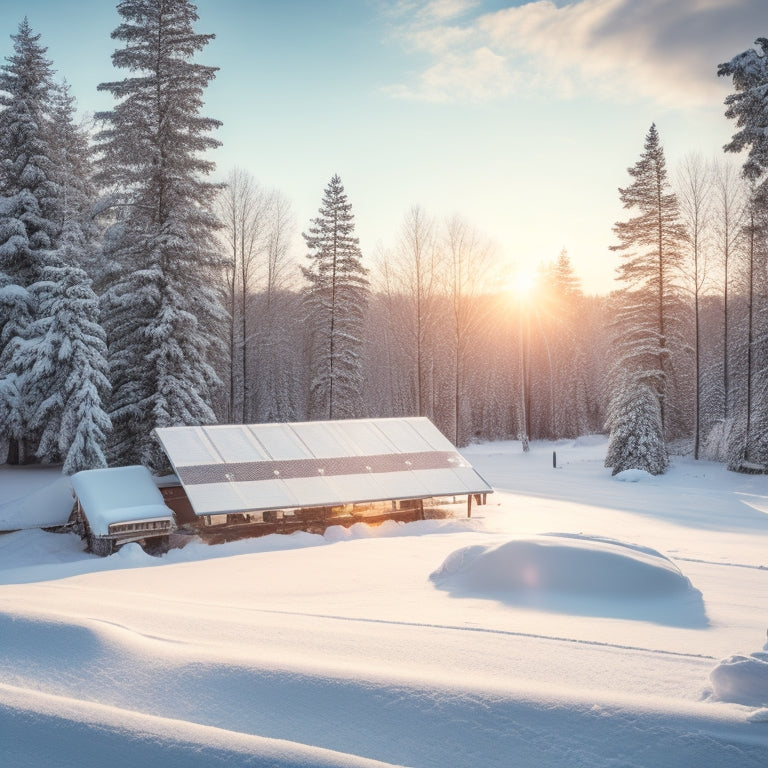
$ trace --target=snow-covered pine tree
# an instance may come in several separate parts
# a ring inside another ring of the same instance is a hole
[[[325,189],[318,217],[312,220],[308,233],[302,233],[308,248],[309,267],[301,267],[307,284],[303,295],[309,336],[309,362],[311,374],[309,409],[310,418],[347,418],[359,415],[362,405],[361,352],[365,312],[369,294],[368,271],[363,265],[358,240],[354,235],[354,216],[339,175],[334,175]]]
[[[44,462],[62,462],[65,474],[105,466],[106,436],[112,427],[104,408],[108,390],[105,334],[99,323],[98,301],[86,272],[79,265],[93,265],[98,230],[91,213],[96,196],[88,137],[74,122],[75,104],[65,83],[53,89],[49,135],[58,200],[59,234],[49,260],[38,280],[30,288],[36,315],[19,347],[15,363],[19,376],[27,374],[30,397],[29,424],[40,436],[36,456]]]
[[[102,406],[108,392],[105,334],[98,322],[99,304],[86,273],[72,264],[80,251],[74,240],[62,245],[57,253],[64,257],[59,265],[45,267],[41,280],[35,283],[30,290],[37,307],[37,318],[30,326],[27,339],[18,339],[18,348],[15,358],[19,376],[27,373],[32,406],[29,415],[29,425],[41,434],[36,456],[44,462],[63,462],[63,473],[71,474],[80,470],[106,466],[105,451],[107,435],[111,427],[110,421]]]
[[[755,42],[755,48],[750,48],[718,66],[718,75],[731,77],[734,91],[725,98],[726,117],[735,120],[738,129],[724,148],[725,152],[739,153],[748,150],[742,169],[743,176],[751,183],[752,191],[745,229],[746,233],[748,260],[747,273],[747,297],[748,311],[746,353],[745,407],[734,412],[736,423],[731,433],[732,437],[728,452],[730,469],[736,469],[756,461],[768,467],[768,442],[762,438],[768,430],[768,397],[752,391],[760,365],[756,358],[765,353],[764,339],[767,332],[764,323],[758,325],[755,321],[759,314],[755,305],[759,291],[755,290],[764,271],[768,248],[768,113],[765,108],[768,85],[768,38],[760,37]]]
[[[614,383],[605,427],[610,431],[610,439],[604,466],[612,468],[612,476],[628,469],[642,469],[654,475],[662,474],[668,466],[669,460],[664,439],[660,405],[654,382],[650,384],[639,374],[620,373]]]
[[[47,258],[46,254],[58,232],[59,190],[54,178],[55,171],[49,139],[49,130],[52,64],[45,56],[47,49],[40,45],[40,35],[34,35],[26,18],[20,23],[18,34],[12,35],[14,52],[0,68],[0,187],[2,198],[18,198],[15,213],[24,225],[26,243],[3,249],[4,263],[1,268],[21,285],[28,285],[38,278]]]
[[[768,115],[765,110],[765,89],[768,82],[768,38],[759,37],[754,43],[759,49],[751,48],[737,55],[727,62],[720,64],[717,71],[718,75],[732,78],[734,93],[728,95],[725,100],[727,118],[734,119],[739,129],[724,148],[726,152],[741,153],[744,149],[749,150],[743,166],[743,174],[747,179],[765,184],[768,171],[768,135],[765,130],[768,123]]]
[[[68,83],[55,84],[52,92],[50,141],[53,151],[54,177],[59,187],[59,225],[63,241],[66,241],[66,256],[60,254],[60,259],[65,263],[80,267],[89,273],[97,272],[98,246],[101,230],[94,215],[94,209],[98,196],[97,188],[94,180],[95,170],[88,131],[81,125],[75,122],[76,104]]]
[[[45,266],[53,260],[53,250],[59,230],[59,212],[60,198],[49,140],[49,119],[52,65],[45,55],[46,51],[25,18],[21,23],[17,34],[12,35],[13,53],[0,68],[0,284],[7,300],[0,302],[0,387],[5,393],[0,418],[0,432],[9,442],[8,461],[14,463],[29,459],[35,439],[26,417],[33,405],[28,400],[28,375],[14,358],[14,351],[20,349],[17,342],[28,335],[28,325],[35,317],[34,306],[23,293],[41,277]]]
[[[110,452],[111,463],[142,462],[155,469],[166,463],[151,433],[155,427],[213,422],[212,388],[220,383],[210,362],[220,349],[226,321],[218,290],[222,265],[212,236],[219,224],[211,210],[218,186],[204,179],[215,166],[202,154],[220,144],[208,134],[221,123],[200,115],[204,89],[215,76],[216,68],[196,63],[193,58],[214,36],[194,33],[193,26],[198,18],[195,5],[185,0],[123,0],[117,6],[122,22],[111,35],[125,44],[112,55],[114,66],[129,70],[132,76],[98,86],[119,100],[113,110],[96,115],[106,126],[98,135],[100,180],[115,191],[117,219],[107,236],[105,257],[114,260],[116,266],[103,300],[103,314],[108,340],[112,394],[110,413],[115,430]]]
[[[619,190],[623,206],[634,213],[632,217],[613,226],[620,243],[611,247],[624,258],[617,270],[617,278],[623,285],[614,321],[615,341],[615,367],[653,388],[658,398],[663,437],[671,432],[669,414],[673,409],[681,412],[683,404],[674,400],[673,360],[686,346],[677,327],[680,311],[675,278],[682,261],[682,244],[684,233],[679,220],[678,202],[669,185],[664,154],[655,123],[647,133],[643,153],[634,166],[628,170],[633,182],[627,187]],[[612,379],[619,382],[623,377],[617,374]]]
[[[0,446],[8,446],[8,463],[17,463],[21,457],[19,451],[24,444],[26,432],[26,414],[22,397],[23,383],[11,367],[15,346],[12,342],[22,337],[30,323],[32,312],[32,298],[27,289],[11,281],[9,276],[0,271],[0,331],[0,382]],[[3,225],[2,211],[5,201],[0,198],[0,237]]]

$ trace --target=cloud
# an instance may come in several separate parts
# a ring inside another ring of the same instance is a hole
[[[480,0],[432,0],[424,6],[425,14],[436,19],[448,19],[455,18],[462,15],[471,10],[480,4]]]
[[[504,98],[514,94],[542,92],[563,96],[582,93],[626,100],[647,99],[665,105],[693,106],[721,100],[727,85],[716,77],[717,65],[752,45],[757,35],[768,35],[768,2],[764,0],[577,0],[569,3],[535,0],[489,12],[469,0],[435,0],[402,6],[396,32],[408,51],[428,55],[429,63],[409,81],[389,87],[388,92],[397,97],[438,101]]]
[[[386,92],[395,97],[406,99],[418,99],[436,102],[445,102],[452,101],[455,94],[459,93],[474,101],[485,101],[513,92],[516,82],[515,73],[507,72],[504,58],[485,47],[474,49],[467,54],[457,55],[447,52],[439,58],[436,63],[421,73],[419,91],[414,91],[407,85],[395,85],[385,88]],[[504,88],[504,94],[500,93],[499,88]]]

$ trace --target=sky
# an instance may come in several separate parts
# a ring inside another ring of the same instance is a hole
[[[224,123],[216,135],[223,145],[213,154],[220,180],[235,166],[249,171],[264,187],[280,189],[293,203],[297,233],[310,227],[329,179],[338,172],[351,202],[364,258],[396,248],[404,217],[415,204],[439,220],[457,214],[492,240],[504,270],[551,261],[565,248],[586,292],[599,294],[614,288],[613,223],[626,217],[617,190],[630,182],[627,170],[639,158],[650,123],[657,124],[672,175],[685,156],[697,153],[710,160],[718,156],[736,128],[724,116],[723,100],[731,83],[716,76],[717,65],[752,46],[757,36],[768,36],[768,4],[763,0],[534,0],[199,0],[197,32],[217,35],[197,60],[220,68],[206,95],[205,114]],[[112,96],[97,92],[97,84],[124,76],[112,68],[110,56],[117,46],[109,36],[120,20],[111,0],[1,0],[0,58],[10,55],[12,35],[25,15],[47,49],[59,77],[67,79],[83,113],[112,108]]]

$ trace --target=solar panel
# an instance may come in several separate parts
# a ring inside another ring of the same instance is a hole
[[[417,417],[271,424],[157,428],[155,432],[175,471],[197,515],[208,515],[434,497],[491,492],[491,488],[427,418]]]

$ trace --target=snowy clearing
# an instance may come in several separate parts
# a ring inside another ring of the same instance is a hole
[[[471,518],[328,530],[324,536],[299,533],[208,547],[197,542],[154,559],[132,544],[105,560],[85,554],[77,537],[26,530],[0,536],[0,747],[12,765],[110,766],[163,765],[398,766],[762,766],[768,762],[768,656],[764,648],[768,616],[768,477],[728,474],[720,465],[677,458],[667,474],[638,482],[617,482],[602,465],[606,441],[593,438],[534,445],[526,455],[515,442],[475,445],[462,452],[498,491]]]

